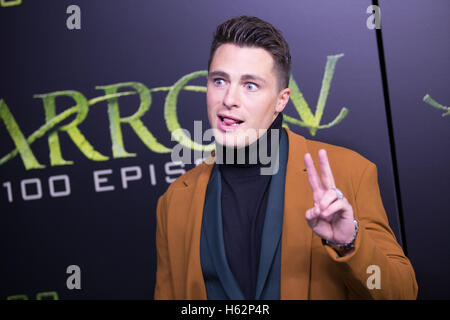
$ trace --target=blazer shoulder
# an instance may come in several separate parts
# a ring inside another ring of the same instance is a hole
[[[310,153],[316,165],[316,170],[319,170],[318,156],[318,152],[321,148],[326,150],[330,165],[336,184],[345,192],[344,190],[350,190],[353,194],[357,193],[365,176],[370,175],[377,172],[377,168],[375,164],[357,152],[348,148],[330,144],[324,142],[306,139],[307,148]]]
[[[212,165],[208,165],[204,160],[203,162],[193,168],[192,168],[184,173],[173,182],[170,184],[165,194],[168,193],[181,189],[183,189],[194,184],[204,170],[208,170],[208,166]]]
[[[342,165],[350,166],[354,169],[363,169],[369,166],[375,166],[375,164],[365,157],[359,153],[353,150],[348,148],[327,143],[320,141],[305,139],[308,151],[315,157],[320,149],[326,149],[329,160]]]

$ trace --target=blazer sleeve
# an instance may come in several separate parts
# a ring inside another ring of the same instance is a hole
[[[165,194],[158,199],[156,214],[156,239],[157,261],[156,281],[154,293],[154,300],[165,300],[174,299],[173,284],[172,274],[171,273],[169,259],[166,222],[166,217],[167,211]]]
[[[345,284],[349,292],[349,299],[417,299],[418,287],[413,268],[409,260],[405,255],[394,234],[389,226],[387,217],[382,202],[379,190],[377,176],[377,167],[369,161],[367,167],[363,170],[355,195],[349,200],[353,207],[354,213],[359,225],[359,231],[355,241],[355,250],[347,256],[340,257],[334,249],[324,244],[324,246],[330,256],[338,266]],[[374,281],[379,274],[379,282]]]

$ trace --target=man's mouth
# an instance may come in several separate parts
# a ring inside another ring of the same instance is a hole
[[[244,121],[230,116],[220,115],[218,115],[219,121],[219,126],[224,130],[231,130],[236,128],[240,126]]]

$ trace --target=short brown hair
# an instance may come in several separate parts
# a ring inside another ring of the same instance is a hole
[[[232,43],[242,47],[259,47],[268,51],[272,56],[275,62],[275,68],[277,73],[280,90],[288,87],[291,70],[291,58],[288,45],[280,31],[275,28],[271,24],[256,17],[244,16],[229,19],[216,28],[211,46],[210,55],[208,63],[208,72],[215,52],[220,45],[227,43]]]

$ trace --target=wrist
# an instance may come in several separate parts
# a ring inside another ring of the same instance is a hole
[[[355,242],[359,229],[358,223],[356,219],[353,221],[355,229],[352,239],[349,242],[345,243],[334,243],[334,242],[323,239],[322,238],[322,243],[331,247],[334,249],[342,256],[349,254],[353,252],[355,247]]]

